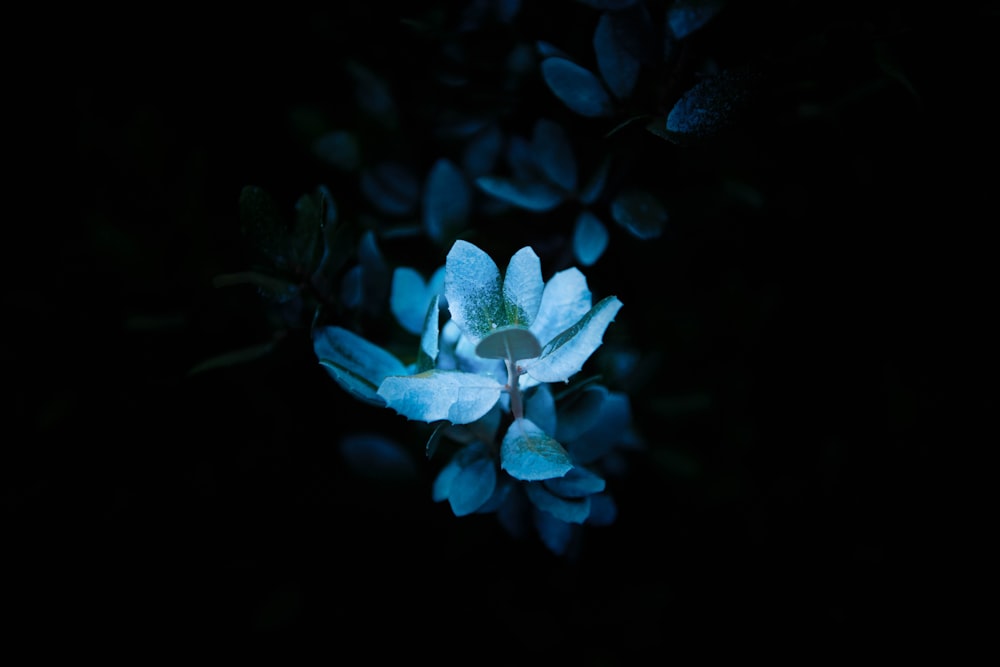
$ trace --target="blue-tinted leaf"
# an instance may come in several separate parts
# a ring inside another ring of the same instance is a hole
[[[393,271],[390,295],[390,309],[401,326],[409,332],[415,334],[420,334],[423,329],[427,312],[426,305],[429,298],[428,286],[421,274],[413,268],[407,267],[398,267]]]
[[[566,52],[547,41],[539,40],[535,43],[537,54],[543,59],[551,57],[558,57],[568,59],[571,57]]]
[[[607,182],[607,178],[610,171],[610,159],[605,158],[592,175],[582,191],[579,194],[579,200],[586,205],[591,205],[600,197],[603,192]]]
[[[476,512],[492,495],[496,486],[497,477],[495,465],[491,459],[481,458],[463,467],[452,481],[448,499],[454,514],[459,517]]]
[[[631,407],[627,394],[611,391],[600,405],[597,419],[593,421],[591,426],[571,441],[567,441],[567,446],[576,461],[585,464],[595,462],[610,452],[616,446],[633,441]]]
[[[456,371],[432,370],[411,376],[395,375],[386,377],[379,386],[377,393],[386,402],[387,406],[409,419],[427,422],[446,420],[456,424],[470,423],[485,415],[499,399],[503,386],[494,379],[475,374]]]
[[[558,335],[546,344],[540,357],[523,365],[527,373],[539,382],[551,382],[566,381],[577,372],[600,345],[607,326],[611,323],[622,304],[615,296],[609,296],[598,303],[583,317],[575,324]]]
[[[573,464],[564,448],[555,440],[549,436],[530,420],[522,418],[514,421],[507,430],[501,445],[501,467],[516,479],[527,480],[543,480],[562,476],[572,469]]]
[[[611,115],[615,109],[611,98],[601,82],[592,72],[567,59],[556,57],[549,57],[542,61],[541,66],[543,78],[551,91],[571,110],[584,117],[601,117]]]
[[[629,7],[635,4],[639,0],[577,0],[582,3],[596,9],[608,11],[618,11]]]
[[[588,210],[582,210],[575,223],[572,240],[574,254],[579,262],[586,267],[595,263],[606,250],[609,239],[609,234],[604,224],[592,213]]]
[[[382,213],[393,216],[410,216],[415,210],[420,197],[420,182],[409,168],[396,162],[382,162],[370,168],[363,169],[360,176],[360,186],[363,193],[374,206]]]
[[[687,145],[711,138],[732,124],[745,109],[755,77],[752,73],[744,71],[727,71],[703,79],[682,95],[668,114],[665,125],[667,138],[676,143]]]
[[[539,257],[530,246],[525,246],[517,251],[510,259],[503,280],[503,299],[507,317],[503,324],[529,327],[534,320],[539,309],[544,287]]]
[[[532,181],[526,182],[498,176],[482,176],[476,179],[477,186],[483,191],[509,204],[528,210],[536,212],[543,212],[551,210],[561,203],[565,197],[565,193],[550,184]]]
[[[518,325],[510,325],[508,326],[500,327],[485,337],[476,345],[475,354],[480,357],[491,359],[502,359],[515,361],[537,357],[541,352],[541,346],[536,337],[525,327]]]
[[[435,162],[430,171],[425,185],[423,199],[423,221],[425,232],[434,242],[443,243],[448,241],[466,227],[472,202],[472,191],[465,176],[455,164],[446,158],[441,158]]]
[[[643,189],[630,187],[618,194],[611,202],[611,213],[614,220],[637,238],[645,240],[657,237],[661,234],[668,219],[668,212],[659,199]]]
[[[542,430],[551,435],[556,435],[558,425],[555,401],[549,385],[541,384],[527,397],[525,408],[525,417],[533,422]]]
[[[569,523],[583,523],[586,519],[590,512],[590,499],[586,496],[578,498],[562,498],[549,491],[542,482],[525,484],[525,492],[530,501],[539,509],[550,514],[560,520]]]
[[[541,482],[548,491],[562,498],[580,498],[602,492],[605,488],[605,480],[588,469],[577,466],[562,477],[548,480]]]
[[[397,125],[397,114],[395,102],[388,85],[383,79],[367,67],[353,61],[347,64],[346,68],[348,72],[355,80],[355,92],[358,106],[367,113],[368,117],[376,119],[386,126],[391,128]]]
[[[589,385],[560,404],[558,414],[559,418],[558,429],[555,434],[561,442],[572,443],[593,427],[599,418],[602,406],[608,395],[608,390],[602,385]]]
[[[681,40],[700,29],[719,13],[726,4],[726,0],[674,0],[668,8],[666,13],[667,23],[674,37]]]
[[[360,289],[363,302],[361,306],[369,313],[377,315],[382,312],[390,290],[391,276],[388,266],[379,248],[373,231],[367,230],[361,237],[358,247],[358,259],[361,270],[360,277]]]
[[[611,495],[607,493],[598,493],[590,497],[591,504],[590,513],[587,519],[586,523],[592,525],[601,526],[605,526],[613,524],[617,517],[618,512],[616,503]]]
[[[572,146],[563,127],[551,120],[543,118],[537,121],[534,127],[532,142],[532,153],[534,161],[548,179],[554,184],[568,192],[575,190],[577,183],[577,167]]]
[[[476,246],[464,240],[457,240],[447,255],[444,290],[452,320],[458,325],[471,342],[476,343],[499,326],[506,324],[506,312],[502,292],[502,283],[499,269],[489,255]]]
[[[436,293],[430,300],[426,311],[417,359],[416,372],[422,372],[429,370],[435,366],[439,352],[439,297]]]
[[[384,400],[377,395],[377,389],[385,377],[405,373],[405,368],[402,362],[390,353],[352,332],[337,326],[330,326],[317,329],[314,339],[314,351],[321,364],[340,386],[361,400],[376,405],[384,405]]]
[[[473,178],[489,174],[493,171],[500,156],[503,146],[503,134],[499,126],[495,123],[491,123],[474,135],[466,145],[463,151],[462,164],[467,174]]]
[[[378,433],[355,433],[342,438],[340,444],[340,452],[353,472],[364,477],[386,480],[414,480],[418,474],[417,468],[410,452],[397,442]]]
[[[340,287],[340,299],[344,306],[350,309],[355,309],[359,307],[364,300],[362,292],[362,266],[356,265],[346,271],[341,280]]]
[[[352,132],[345,130],[336,130],[325,134],[318,138],[313,145],[313,152],[326,163],[346,171],[353,171],[360,166],[360,151],[357,139]]]
[[[622,43],[618,38],[614,24],[614,14],[604,12],[599,19],[593,38],[593,43],[599,72],[610,90],[619,99],[625,99],[631,94],[639,75],[640,63],[636,56],[628,50],[627,44]]]
[[[545,285],[537,316],[531,327],[532,331],[543,344],[548,342],[582,318],[592,308],[592,296],[584,276],[577,268],[573,267],[556,273]]]
[[[539,538],[552,553],[558,556],[565,556],[568,552],[575,533],[574,529],[579,527],[557,518],[550,513],[535,509],[532,515]]]

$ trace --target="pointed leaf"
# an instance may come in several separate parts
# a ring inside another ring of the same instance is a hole
[[[659,237],[668,218],[667,210],[659,200],[647,191],[634,187],[630,187],[617,195],[611,203],[611,213],[614,220],[638,238],[644,240]]]
[[[503,324],[529,327],[535,319],[539,308],[544,287],[539,257],[530,246],[525,246],[516,252],[509,261],[503,280],[503,296],[507,318]]]
[[[640,62],[628,49],[627,44],[621,42],[615,29],[613,13],[603,13],[599,20],[593,38],[593,46],[596,56],[599,72],[613,94],[619,99],[625,99],[631,94],[639,75]]]
[[[492,122],[474,135],[466,145],[463,151],[462,164],[467,174],[474,178],[488,174],[493,171],[501,154],[503,146],[503,134],[498,124]]]
[[[577,268],[573,267],[556,273],[545,285],[538,313],[531,327],[532,331],[543,344],[548,342],[560,333],[575,323],[592,308],[592,296],[584,276]]]
[[[567,381],[574,374],[580,370],[586,361],[601,344],[603,335],[608,325],[612,322],[622,304],[615,296],[609,296],[594,306],[587,314],[571,327],[558,335],[547,344],[539,358],[524,365],[526,372],[540,382],[550,382]]]
[[[506,324],[506,314],[501,288],[502,284],[499,269],[489,255],[476,246],[464,240],[457,240],[447,255],[444,289],[452,319],[472,342],[476,343],[499,326]]]
[[[416,372],[423,372],[435,367],[439,351],[439,297],[436,293],[431,299],[427,308],[419,347]]]
[[[526,494],[533,504],[540,510],[549,514],[562,521],[569,523],[583,523],[586,519],[590,512],[590,499],[586,496],[579,498],[562,498],[549,491],[544,483],[530,483],[524,486]]]
[[[748,71],[726,71],[703,79],[685,93],[674,105],[666,118],[666,135],[671,141],[683,145],[689,145],[712,138],[734,123],[747,106],[756,75]]]
[[[512,422],[501,443],[501,467],[516,479],[527,480],[542,480],[562,476],[574,467],[565,449],[558,442],[549,436],[530,420],[522,418]]]
[[[428,422],[447,420],[455,424],[471,423],[487,413],[500,398],[502,385],[491,378],[458,371],[431,370],[411,376],[397,375],[386,377],[379,387],[377,393],[391,409],[412,420]]]
[[[610,170],[610,158],[605,158],[594,172],[584,188],[579,194],[579,198],[580,202],[586,205],[590,205],[596,202],[603,192],[605,187]]]
[[[465,176],[455,164],[446,158],[441,158],[435,162],[430,171],[424,188],[423,201],[423,223],[425,232],[434,241],[440,243],[448,241],[466,227],[472,203],[472,191]]]
[[[534,160],[547,179],[567,192],[575,190],[577,183],[577,167],[573,149],[565,129],[560,125],[548,119],[543,118],[535,122],[531,146]]]
[[[567,522],[557,518],[551,513],[535,508],[533,515],[533,522],[540,539],[551,552],[558,556],[565,556],[568,552],[579,526]]]
[[[592,72],[567,59],[556,57],[549,57],[542,61],[541,68],[543,77],[550,90],[571,110],[584,117],[603,117],[613,114],[614,106],[611,98],[601,82]]]
[[[337,326],[329,326],[318,329],[314,339],[314,351],[321,364],[340,386],[361,400],[376,405],[384,405],[384,400],[377,395],[377,388],[387,376],[406,373],[402,362],[390,353],[352,332]]]
[[[574,226],[572,241],[574,254],[580,263],[585,266],[593,265],[606,250],[609,239],[609,234],[603,223],[592,213],[588,210],[584,210],[579,215]]]
[[[361,191],[380,212],[393,216],[405,216],[414,213],[420,198],[420,183],[409,168],[402,164],[390,161],[378,164],[373,167],[362,170],[360,178]]]
[[[498,176],[482,176],[476,179],[476,185],[484,192],[511,205],[531,211],[538,212],[548,211],[559,205],[565,199],[565,193],[553,186],[544,182],[520,181]]]

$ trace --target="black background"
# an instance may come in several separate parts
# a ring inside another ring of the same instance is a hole
[[[724,63],[765,62],[776,85],[736,132],[707,147],[680,148],[646,133],[636,142],[635,179],[662,185],[661,195],[704,206],[702,215],[679,215],[663,237],[644,243],[614,229],[610,252],[586,273],[595,292],[616,293],[625,305],[609,333],[644,350],[650,371],[634,397],[637,425],[649,446],[614,489],[621,513],[615,526],[590,531],[581,556],[572,562],[507,536],[490,515],[457,519],[428,496],[437,463],[420,459],[421,479],[395,486],[359,478],[339,458],[338,437],[359,425],[406,437],[407,424],[346,397],[316,363],[304,333],[291,332],[270,358],[190,378],[186,370],[215,354],[268,340],[273,330],[256,293],[212,287],[213,276],[246,268],[236,203],[243,185],[259,184],[290,209],[298,195],[342,177],[311,155],[293,121],[304,107],[347,119],[352,104],[340,63],[352,56],[406,81],[431,58],[398,22],[419,12],[412,6],[371,2],[299,13],[294,7],[216,15],[118,10],[23,21],[39,39],[11,59],[11,202],[4,295],[7,434],[3,450],[10,608],[27,628],[114,646],[125,637],[170,649],[197,637],[317,640],[333,657],[362,646],[372,655],[461,656],[465,637],[498,663],[545,648],[565,651],[593,664],[628,664],[647,654],[716,647],[695,638],[820,636],[838,645],[860,636],[918,642],[940,638],[954,552],[947,489],[964,474],[962,429],[992,401],[963,381],[965,369],[982,366],[988,250],[980,235],[991,218],[990,45],[996,15],[972,6],[945,16],[897,3],[772,2],[724,11],[696,47]],[[714,209],[697,188],[729,173],[750,175],[767,203],[757,211]],[[568,27],[540,9],[525,10],[525,23],[552,42],[587,44],[590,14],[569,2]],[[915,93],[877,67],[875,44],[889,45]],[[536,107],[586,133],[609,128],[575,121],[540,88]],[[709,395],[709,408],[679,417],[667,411],[668,398]],[[438,265],[444,254],[420,258],[389,245],[390,260]],[[494,257],[523,245],[518,231],[501,230]],[[805,105],[842,110],[835,122],[799,114]],[[675,453],[694,463],[690,475],[663,462]],[[426,92],[400,85],[402,109]]]

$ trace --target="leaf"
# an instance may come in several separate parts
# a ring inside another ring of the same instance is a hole
[[[611,323],[622,304],[615,296],[609,296],[598,303],[583,317],[575,324],[558,335],[546,344],[540,357],[525,364],[525,372],[539,382],[549,382],[566,381],[574,374],[580,370],[586,361],[601,344],[603,335],[607,327]]]
[[[609,234],[603,223],[592,213],[588,210],[582,210],[574,225],[572,241],[574,255],[583,266],[591,266],[597,261],[607,248],[609,238]]]
[[[527,397],[525,408],[525,417],[529,419],[545,432],[554,436],[557,432],[557,414],[555,401],[549,385],[541,384]]]
[[[617,517],[618,512],[616,503],[611,495],[607,493],[598,493],[590,496],[591,505],[590,512],[586,522],[588,525],[605,526],[613,524]]]
[[[581,3],[596,9],[610,11],[618,11],[629,7],[635,4],[639,0],[577,0]]]
[[[420,197],[420,183],[409,168],[402,164],[389,161],[362,170],[359,183],[362,192],[373,205],[383,214],[400,217],[410,215],[415,211]]]
[[[465,176],[455,164],[445,157],[437,160],[431,168],[424,187],[423,202],[423,220],[424,230],[431,239],[438,243],[448,242],[466,227],[472,203],[472,191]]]
[[[558,429],[554,435],[563,442],[572,443],[578,439],[587,431],[592,428],[599,417],[602,406],[608,395],[608,390],[602,385],[590,385],[561,403],[558,413]]]
[[[465,516],[478,510],[493,494],[496,487],[497,473],[494,461],[490,458],[479,458],[466,465],[461,466],[458,472],[451,481],[448,493],[448,499],[453,512],[457,516]]]
[[[340,442],[340,452],[353,472],[365,477],[386,480],[411,480],[417,478],[418,472],[412,454],[396,441],[377,433],[355,433],[343,437]]]
[[[583,317],[592,307],[592,296],[584,276],[577,268],[573,267],[556,273],[545,285],[537,316],[531,327],[532,331],[541,342],[546,343]]]
[[[416,365],[417,372],[423,372],[432,368],[436,365],[439,349],[439,297],[436,293],[430,300],[425,316]]]
[[[477,186],[484,192],[507,203],[530,211],[539,212],[549,211],[559,205],[565,199],[565,193],[548,183],[532,181],[521,181],[499,176],[481,176],[475,180]]]
[[[388,266],[377,244],[375,235],[372,230],[366,230],[359,241],[358,250],[359,269],[358,278],[358,288],[361,301],[360,306],[367,312],[373,315],[377,315],[383,312],[385,302],[389,294],[391,279]]]
[[[314,351],[321,364],[341,387],[359,399],[368,403],[380,406],[384,405],[383,399],[377,395],[377,389],[385,377],[405,373],[405,367],[401,361],[387,351],[352,332],[337,326],[329,326],[317,329],[314,338]]]
[[[595,419],[572,440],[566,438],[567,447],[576,461],[582,464],[589,464],[602,458],[617,446],[633,441],[631,407],[628,395],[620,392],[609,392],[597,408]]]
[[[640,71],[640,62],[620,39],[615,28],[615,15],[611,13],[603,13],[598,22],[593,38],[593,46],[596,56],[598,69],[609,89],[619,100],[624,99],[631,95]]]
[[[662,234],[663,228],[668,219],[668,212],[661,202],[654,196],[645,190],[634,187],[629,187],[615,197],[611,203],[611,214],[613,219],[637,238],[644,240],[655,238]]]
[[[712,138],[734,123],[747,106],[756,76],[750,72],[741,70],[724,72],[703,79],[683,94],[667,115],[665,128],[667,139],[682,145],[690,145]]]
[[[596,202],[603,192],[605,187],[610,170],[610,159],[605,158],[594,172],[582,191],[578,194],[580,202],[586,205],[590,205]]]
[[[275,341],[270,341],[266,343],[257,344],[217,355],[203,361],[190,368],[187,373],[190,376],[207,371],[253,362],[272,352],[275,346]]]
[[[447,420],[455,424],[465,424],[475,421],[487,413],[499,399],[503,386],[494,379],[476,374],[458,371],[430,370],[412,376],[396,375],[386,377],[379,387],[377,393],[389,407],[408,419],[427,422]]]
[[[548,480],[541,482],[548,491],[562,498],[580,498],[604,491],[605,487],[605,480],[588,469],[577,466],[562,477]]]
[[[682,39],[702,28],[724,8],[727,0],[674,0],[667,9],[666,17],[668,26],[675,38]]]
[[[281,270],[288,270],[289,262],[288,252],[289,248],[287,224],[275,199],[262,188],[254,186],[246,186],[241,189],[239,200],[239,214],[242,230],[254,252],[260,255],[271,267]]]
[[[467,174],[473,178],[489,174],[495,167],[503,149],[503,134],[498,124],[490,123],[474,135],[465,146],[463,150],[462,164]]]
[[[548,479],[562,476],[572,469],[573,465],[565,449],[555,440],[549,436],[530,420],[523,418],[514,421],[507,430],[501,445],[501,467],[516,479],[531,481]]]
[[[426,304],[430,296],[428,289],[428,284],[417,270],[409,267],[398,267],[393,271],[390,292],[390,309],[395,318],[404,329],[413,334],[420,334],[423,329],[427,312]]]
[[[558,556],[566,556],[575,535],[574,527],[579,528],[572,524],[557,518],[550,513],[535,508],[533,515],[535,528],[541,540],[552,553]]]
[[[328,164],[346,171],[355,171],[360,165],[360,150],[356,136],[352,132],[345,130],[336,130],[320,136],[313,144],[313,151],[315,155]]]
[[[540,510],[549,514],[562,521],[579,524],[585,521],[590,512],[590,497],[572,498],[562,498],[550,492],[543,483],[530,483],[524,486],[526,494],[533,504]]]
[[[510,325],[499,328],[481,340],[476,347],[475,354],[480,357],[491,359],[504,359],[515,361],[537,357],[541,352],[541,346],[536,337],[526,327],[515,325]]]
[[[510,259],[503,280],[503,296],[506,318],[502,325],[517,325],[529,327],[536,317],[539,308],[544,287],[539,257],[530,246],[525,246],[517,251]]]
[[[568,192],[575,190],[577,183],[577,167],[572,146],[564,128],[560,125],[548,119],[543,118],[536,121],[533,132],[531,147],[534,161],[548,180],[559,187]]]
[[[614,110],[613,102],[600,80],[590,71],[565,58],[549,57],[542,61],[541,66],[543,78],[549,88],[569,109],[582,116],[589,117],[603,117],[611,115]]]
[[[356,98],[359,108],[366,112],[367,116],[379,121],[388,128],[394,128],[398,123],[398,116],[395,102],[388,85],[381,77],[365,66],[355,61],[347,62],[346,68],[349,74],[354,78]]]
[[[496,328],[506,323],[506,313],[501,288],[502,284],[499,269],[489,255],[476,246],[464,240],[457,240],[446,257],[444,289],[451,317],[473,343],[477,343]]]

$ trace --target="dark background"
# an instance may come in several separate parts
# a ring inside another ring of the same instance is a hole
[[[995,404],[961,380],[985,340],[986,247],[979,232],[993,217],[989,87],[996,13],[971,5],[946,16],[900,3],[773,2],[726,9],[696,45],[725,64],[766,63],[773,87],[740,127],[716,143],[683,149],[650,134],[632,133],[635,178],[685,206],[660,239],[642,242],[615,228],[609,253],[585,273],[596,292],[616,293],[625,305],[608,334],[643,351],[648,371],[633,398],[637,428],[648,443],[613,489],[621,512],[614,527],[592,529],[577,560],[555,558],[536,542],[512,540],[489,515],[457,519],[428,496],[438,462],[418,459],[422,477],[408,485],[377,482],[353,474],[338,455],[338,438],[352,429],[371,428],[406,438],[407,424],[348,398],[317,365],[304,332],[289,331],[273,354],[256,362],[188,378],[187,369],[214,355],[269,340],[274,331],[265,305],[252,290],[212,287],[214,276],[248,268],[236,205],[243,185],[261,185],[285,206],[323,182],[341,194],[347,210],[360,205],[340,175],[312,155],[301,133],[303,108],[348,120],[353,107],[340,64],[350,56],[393,73],[403,110],[427,92],[407,85],[432,57],[398,22],[418,11],[399,3],[354,3],[332,10],[271,9],[213,16],[90,11],[51,22],[25,19],[37,46],[11,60],[11,201],[22,205],[8,222],[4,341],[7,429],[2,462],[11,608],[27,629],[68,631],[94,641],[126,636],[177,647],[195,636],[316,639],[336,654],[379,637],[372,650],[446,656],[466,636],[498,661],[548,647],[573,652],[590,664],[619,664],[692,646],[695,637],[751,632],[852,641],[854,637],[939,639],[945,595],[951,592],[948,487],[968,470],[955,450],[971,417]],[[525,31],[551,41],[586,44],[592,15],[569,2],[570,12],[524,10]],[[710,185],[731,174],[750,176],[765,204],[752,211],[718,205]],[[606,126],[578,122],[542,89],[525,106],[565,121],[573,132],[606,132]],[[914,91],[879,68],[873,52],[889,49]],[[518,230],[500,230],[495,258],[523,244]],[[438,265],[444,256],[420,257],[389,245],[390,260]],[[51,72],[37,69],[46,48],[59,55]],[[690,396],[707,399],[700,409],[680,410]],[[434,152],[415,131],[412,149]]]

